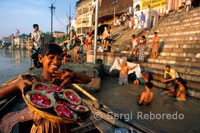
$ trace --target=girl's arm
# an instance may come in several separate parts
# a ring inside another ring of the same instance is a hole
[[[32,84],[33,83],[28,80],[21,80],[17,82],[4,87],[0,87],[0,99],[8,95],[13,92],[14,92],[19,89],[21,90],[27,85],[25,84],[32,85]]]

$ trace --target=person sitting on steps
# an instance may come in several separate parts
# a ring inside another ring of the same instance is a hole
[[[165,70],[164,77],[165,78],[161,80],[162,83],[166,83],[167,87],[168,88],[174,85],[175,83],[175,79],[178,78],[179,78],[179,76],[177,72],[173,69],[172,70],[170,65],[166,65]],[[172,88],[171,91],[166,91],[166,93],[175,92],[174,88],[173,90]]]

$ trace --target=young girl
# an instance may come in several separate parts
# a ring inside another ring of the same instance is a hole
[[[47,44],[49,45],[45,45],[42,49],[40,49],[38,57],[39,61],[38,65],[43,66],[43,70],[41,74],[35,75],[23,75],[21,79],[14,84],[9,85],[0,89],[0,97],[3,97],[14,91],[18,89],[18,87],[21,91],[25,86],[27,84],[31,85],[34,81],[49,83],[53,83],[62,86],[67,86],[74,82],[86,84],[90,82],[92,80],[86,75],[77,73],[70,70],[69,69],[58,71],[62,64],[63,54],[62,48],[56,44]],[[0,126],[0,130],[4,132],[10,132],[12,128],[17,122],[21,122],[29,120],[34,120],[33,125],[31,131],[33,133],[50,133],[48,132],[55,133],[53,132],[58,133],[70,132],[70,129],[68,125],[54,122],[52,122],[43,118],[38,114],[35,112],[30,112],[30,111],[27,106],[27,108],[16,113],[10,113],[4,116],[1,121]],[[28,81],[27,79],[31,80],[32,81]],[[14,118],[19,118],[17,119],[12,119]]]

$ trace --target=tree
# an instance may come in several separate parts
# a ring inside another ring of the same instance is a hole
[[[44,32],[44,42],[47,43],[51,42],[52,38],[51,40],[51,33],[50,32],[46,32],[45,34]]]
[[[21,37],[28,37],[28,35],[24,33],[23,34],[22,32]]]
[[[31,37],[31,33],[29,33],[28,37]]]

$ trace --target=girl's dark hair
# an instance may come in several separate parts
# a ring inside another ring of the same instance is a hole
[[[45,55],[49,56],[47,55],[51,55],[50,54],[63,56],[63,52],[62,47],[56,44],[52,43],[50,44],[46,44],[41,48],[38,50],[31,56],[33,61],[34,67],[38,68],[42,67],[42,65],[39,61],[38,55],[40,54],[43,58]]]
[[[41,56],[43,56],[47,55],[47,56],[51,54],[55,55],[59,55],[63,56],[63,52],[62,47],[56,44],[53,43],[49,44],[44,45],[41,49],[40,47],[39,54],[41,54]]]
[[[144,36],[141,37],[144,39],[146,39],[146,37]]]

